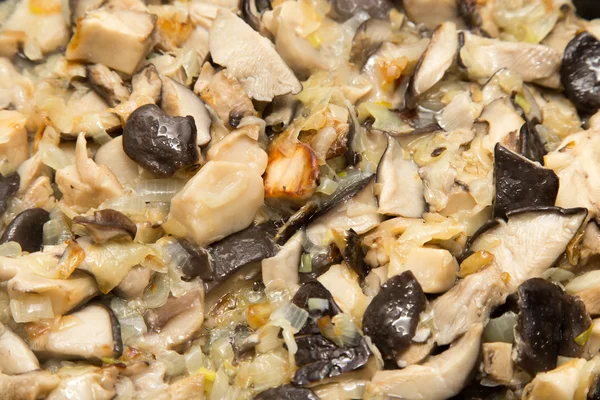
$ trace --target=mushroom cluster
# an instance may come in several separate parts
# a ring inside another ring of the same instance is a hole
[[[600,399],[600,21],[593,0],[485,0],[8,0],[0,2],[0,399],[319,400],[358,399],[370,400],[517,399]]]

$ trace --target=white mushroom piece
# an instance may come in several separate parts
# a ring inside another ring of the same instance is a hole
[[[53,374],[45,370],[40,371],[33,371],[17,375],[6,375],[0,372],[0,394],[6,399],[23,399],[32,400],[46,398],[51,391],[57,387],[61,380],[58,376]]]
[[[4,110],[0,110],[0,174],[5,175],[12,173],[28,158],[28,144],[27,133],[25,126],[27,119],[24,115],[16,111]]]
[[[424,197],[424,184],[420,177],[417,165],[411,160],[409,155],[393,137],[389,136],[387,148],[380,161],[378,166],[376,187],[379,191],[378,198],[378,210],[380,214],[399,216],[413,218],[420,218],[425,211],[426,205]]]
[[[412,400],[443,400],[458,394],[467,382],[472,370],[475,366],[479,355],[483,325],[475,324],[447,350],[439,355],[432,357],[422,364],[411,365],[401,370],[387,371],[377,371],[371,381],[382,393],[390,397]]]
[[[245,165],[259,174],[262,175],[267,167],[268,157],[267,153],[260,147],[257,141],[259,136],[259,125],[247,125],[232,132],[215,145],[210,147],[207,156],[207,160],[234,162],[240,163]]]
[[[49,400],[70,400],[74,399],[83,400],[110,400],[116,397],[116,385],[119,372],[115,366],[109,366],[104,368],[92,367],[90,366],[82,371],[73,369],[72,376],[65,377],[55,389],[51,392],[47,398]],[[60,370],[61,375],[67,375],[71,371],[64,371]]]
[[[190,115],[193,117],[197,131],[197,142],[198,146],[205,146],[211,140],[210,129],[211,122],[210,117],[202,101],[191,90],[169,78],[164,77],[161,96],[161,107],[165,113],[171,116],[177,116],[184,117]]]
[[[265,101],[270,101],[276,96],[290,93],[295,94],[300,92],[302,86],[290,68],[286,65],[269,40],[255,31],[241,19],[231,12],[223,9],[219,9],[217,16],[210,30],[210,50],[213,61],[218,64],[227,68],[229,72],[238,79],[250,97],[256,100]]]
[[[37,370],[40,368],[38,360],[31,350],[23,340],[8,327],[0,323],[0,373],[10,375],[15,375]]]
[[[431,30],[435,29],[438,25],[447,21],[452,21],[461,29],[464,25],[464,24],[458,12],[457,5],[458,2],[454,0],[404,0],[402,4],[407,15],[410,20],[418,24],[422,24],[427,28]]]
[[[103,64],[95,64],[87,67],[87,77],[90,84],[95,91],[106,100],[111,107],[114,107],[128,99],[130,95],[130,92],[123,82],[121,77],[115,72],[111,70]]]
[[[137,181],[142,180],[146,177],[151,177],[151,174],[142,169],[136,162],[127,156],[123,149],[123,137],[119,136],[104,144],[99,148],[94,157],[95,164],[106,166],[115,176],[121,185],[131,185]]]
[[[298,267],[302,255],[303,249],[302,245],[306,236],[304,231],[299,231],[293,236],[286,243],[277,254],[273,257],[262,260],[261,264],[262,268],[262,276],[265,286],[273,282],[273,284],[282,284],[283,287],[287,287],[293,293],[298,287],[299,278],[298,273]]]
[[[550,371],[537,374],[533,380],[523,389],[522,400],[540,400],[544,399],[563,400],[571,400],[575,398],[575,394],[579,386],[581,371],[586,363],[585,359],[573,359]]]
[[[77,140],[75,160],[75,164],[61,169],[56,172],[56,182],[63,195],[62,201],[68,206],[80,211],[84,212],[92,207],[96,207],[104,201],[124,194],[123,188],[113,173],[104,165],[97,165],[92,159],[88,158],[86,140],[82,132]]]
[[[139,72],[133,76],[131,81],[132,91],[128,99],[112,109],[112,111],[119,115],[124,123],[126,122],[130,114],[140,107],[147,104],[156,104],[160,98],[162,90],[162,81],[154,64],[148,64]]]
[[[565,290],[570,294],[579,297],[584,302],[586,310],[590,315],[600,315],[600,271],[594,270],[595,271],[590,271],[576,277],[567,284],[566,283]]]
[[[75,33],[71,39],[66,51],[66,58],[70,60],[101,64],[126,74],[133,74],[151,49],[153,44],[152,34],[155,28],[156,17],[146,12],[134,11],[117,8],[102,8],[87,13],[78,23]]]
[[[494,261],[479,271],[468,275],[447,292],[432,302],[437,344],[449,344],[475,324],[479,322],[486,323],[493,308],[501,304],[510,293],[514,293],[521,283],[531,278],[538,277],[556,261],[579,230],[587,214],[586,209],[572,209],[542,208],[536,209],[526,209],[509,216],[508,221],[497,220],[483,232],[476,236],[469,247],[472,252],[485,251],[493,255]]]
[[[511,354],[512,354],[512,343],[494,342],[492,343],[484,343],[482,347],[483,359],[482,372],[490,379],[502,385],[509,385],[513,377],[514,371],[515,369]]]
[[[517,73],[527,82],[551,78],[557,81],[561,60],[561,54],[549,47],[543,45],[518,42],[510,42],[486,38],[463,31],[464,39],[464,44],[459,53],[461,62],[466,68],[471,79],[491,78],[499,69],[506,68]]]
[[[123,350],[120,326],[116,317],[108,307],[100,304],[91,304],[71,314],[60,317],[54,320],[32,323],[28,332],[35,333],[27,339],[30,347],[38,357],[46,359],[50,358],[77,359],[93,359],[98,360],[104,358],[119,357]]]
[[[411,82],[412,94],[418,96],[430,89],[438,82],[442,79],[445,73],[452,64],[458,50],[458,35],[456,25],[452,22],[444,22],[435,29],[428,45],[417,65]]]

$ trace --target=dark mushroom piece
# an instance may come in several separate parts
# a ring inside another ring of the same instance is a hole
[[[160,177],[170,177],[180,168],[190,166],[198,162],[199,154],[196,142],[197,133],[194,120],[191,116],[183,117],[172,117],[165,114],[158,106],[151,104],[140,107],[133,112],[128,119],[123,132],[123,148],[126,154],[142,167]]]
[[[521,128],[519,132],[519,137],[517,143],[517,150],[521,155],[533,161],[543,164],[543,157],[547,152],[541,138],[536,129],[536,124],[526,122]]]
[[[537,207],[554,206],[559,187],[559,180],[556,174],[551,170],[540,166],[496,143],[494,154],[494,178],[496,194],[493,204],[493,216],[503,217],[508,212],[515,209],[532,206]]]
[[[17,215],[8,226],[0,239],[0,244],[6,243],[12,241],[19,243],[23,251],[32,252],[39,251],[43,243],[43,226],[50,218],[48,212],[40,208],[32,208],[24,211]]]
[[[391,40],[392,36],[391,25],[388,20],[375,18],[370,18],[362,23],[358,28],[353,38],[351,51],[350,54],[350,62],[362,68],[370,56],[376,52],[383,43]]]
[[[239,8],[241,12],[243,20],[255,30],[259,32],[261,31],[261,21],[262,13],[268,10],[272,9],[271,0],[240,0]]]
[[[308,311],[309,313],[309,317],[304,325],[298,333],[299,335],[308,334],[316,334],[321,333],[317,323],[319,319],[327,316],[332,317],[342,312],[340,308],[334,300],[330,292],[316,279],[311,279],[302,285],[293,297],[292,302],[295,305]],[[310,299],[320,299],[327,300],[327,306],[318,309],[310,310],[308,304]]]
[[[73,223],[84,226],[92,238],[97,243],[103,243],[112,240],[117,240],[127,238],[134,239],[137,232],[137,226],[125,215],[117,211],[110,209],[102,209],[104,210],[95,211],[93,216],[77,216],[73,219]]]
[[[579,357],[583,350],[583,344],[577,343],[575,339],[591,326],[591,320],[585,309],[583,302],[579,299],[564,293],[562,289],[556,285],[540,278],[533,278],[521,284],[518,290],[519,299],[518,303],[519,312],[515,329],[515,349],[513,356],[517,365],[532,375],[550,370],[556,367],[558,356]]]
[[[581,32],[573,39],[568,44],[564,52],[561,69],[560,68],[561,81],[565,89],[565,94],[574,104],[579,112],[586,115],[593,115],[600,107],[600,76],[596,73],[600,68],[600,42],[590,32]]]
[[[124,84],[121,78],[118,74],[102,64],[94,64],[86,67],[87,77],[92,89],[102,97],[111,107],[115,107],[125,101],[130,97],[130,91]]]
[[[181,266],[182,280],[186,281],[190,281],[198,277],[206,282],[214,280],[214,275],[211,257],[209,251],[206,249],[198,246],[188,240],[181,238],[177,238],[178,243],[187,254],[188,256],[186,262]]]
[[[2,216],[6,210],[8,206],[8,202],[10,198],[17,192],[20,186],[20,176],[15,172],[5,176],[0,175],[0,216]]]
[[[344,232],[343,241],[343,248],[340,249],[343,259],[349,267],[353,269],[363,280],[371,270],[370,266],[365,263],[365,253],[362,247],[362,243],[360,237],[354,230],[351,229]]]
[[[300,102],[292,95],[276,96],[271,103],[266,107],[263,116],[267,126],[270,129],[271,133],[276,133],[283,132],[289,125],[293,119]],[[268,129],[266,133],[270,133]]]
[[[389,12],[393,7],[393,3],[388,0],[333,0],[331,3],[331,10],[328,15],[330,17],[338,21],[345,21],[361,11],[365,11],[372,17],[384,19],[387,19]]]
[[[406,271],[391,278],[383,284],[381,290],[373,299],[365,311],[363,318],[363,330],[365,335],[369,336],[380,350],[384,359],[394,359],[408,348],[416,331],[420,314],[424,311],[426,304],[426,299],[421,287],[411,271]]]
[[[255,396],[253,400],[271,400],[275,399],[280,400],[319,400],[319,397],[311,390],[307,388],[299,388],[292,385],[285,385],[274,388],[271,388],[264,391]]]

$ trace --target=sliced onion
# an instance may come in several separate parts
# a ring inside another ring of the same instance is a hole
[[[72,233],[68,224],[66,220],[66,216],[60,211],[58,216],[54,217],[43,225],[43,245],[54,245],[61,244],[68,240],[72,238]]]
[[[565,288],[567,292],[571,294],[576,293],[589,288],[596,287],[600,282],[600,270],[594,270],[586,273],[575,278],[567,284]]]
[[[193,374],[197,373],[200,369],[204,368],[204,354],[199,346],[192,346],[184,355],[185,360],[185,364],[188,374]]]
[[[177,179],[154,179],[150,180],[144,181],[133,186],[133,188],[137,194],[142,200],[147,202],[152,201],[167,202],[171,200],[178,192],[182,190],[185,185],[185,182]]]
[[[308,312],[292,303],[286,303],[274,311],[270,316],[270,320],[274,321],[281,320],[287,320],[295,331],[294,333],[298,332],[302,328],[306,322],[308,318]]]
[[[541,278],[547,280],[555,282],[563,282],[568,280],[574,277],[573,273],[567,270],[560,268],[550,268],[542,273]]]
[[[517,320],[517,315],[513,312],[508,312],[497,318],[491,319],[485,328],[484,333],[484,342],[498,342],[513,343],[514,339],[514,330]]]
[[[289,365],[282,351],[274,351],[264,354],[258,355],[250,365],[248,371],[248,375],[254,387],[258,391],[262,391],[271,387],[275,387],[285,383],[288,373]]]
[[[316,191],[322,193],[326,195],[331,195],[336,191],[338,187],[338,183],[333,180],[329,178],[325,178],[323,179],[322,179],[320,184],[317,188]]]
[[[312,272],[312,254],[310,253],[305,253],[302,255],[301,262],[299,268],[299,272],[302,273],[308,273]]]
[[[146,204],[141,197],[132,195],[127,195],[111,199],[106,201],[99,206],[99,209],[113,209],[127,215],[144,215],[146,210]]]
[[[110,306],[119,321],[121,328],[121,334],[123,342],[127,345],[130,345],[134,339],[147,333],[147,327],[142,316],[143,308],[137,307],[140,306],[139,302],[127,302],[115,296],[111,301]]]
[[[186,367],[185,362],[185,357],[177,352],[170,350],[162,350],[156,354],[156,359],[163,362],[166,367],[166,375],[171,376],[175,376],[184,373]]]
[[[51,301],[49,297],[35,294],[20,294],[18,299],[10,300],[10,308],[12,316],[15,322],[22,323],[37,321],[42,319],[53,318],[54,314]]]
[[[22,250],[20,244],[16,242],[11,241],[0,245],[0,256],[3,257],[17,257],[21,256]]]
[[[331,318],[327,316],[318,320],[318,324],[322,335],[333,342],[340,347],[349,346],[354,346],[358,345],[362,337],[362,336],[358,328],[352,320],[352,317],[344,313],[340,313]]]
[[[279,337],[280,327],[272,325],[267,325],[258,330],[259,342],[255,347],[255,350],[259,353],[266,353],[280,347],[282,343]]]
[[[143,299],[146,304],[147,308],[152,309],[160,307],[165,304],[169,295],[170,289],[170,283],[169,276],[166,274],[157,273],[154,278],[152,284],[147,287],[143,295]]]
[[[308,302],[308,307],[309,311],[327,311],[329,308],[329,301],[328,299],[316,298],[309,298],[307,304]]]
[[[210,395],[209,400],[222,400],[228,398],[229,386],[229,378],[225,371],[221,367],[216,373],[215,379],[213,383]]]

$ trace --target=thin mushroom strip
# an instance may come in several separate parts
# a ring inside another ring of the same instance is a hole
[[[597,3],[591,0],[0,0],[0,400],[388,400],[518,400],[600,400],[600,23]]]

